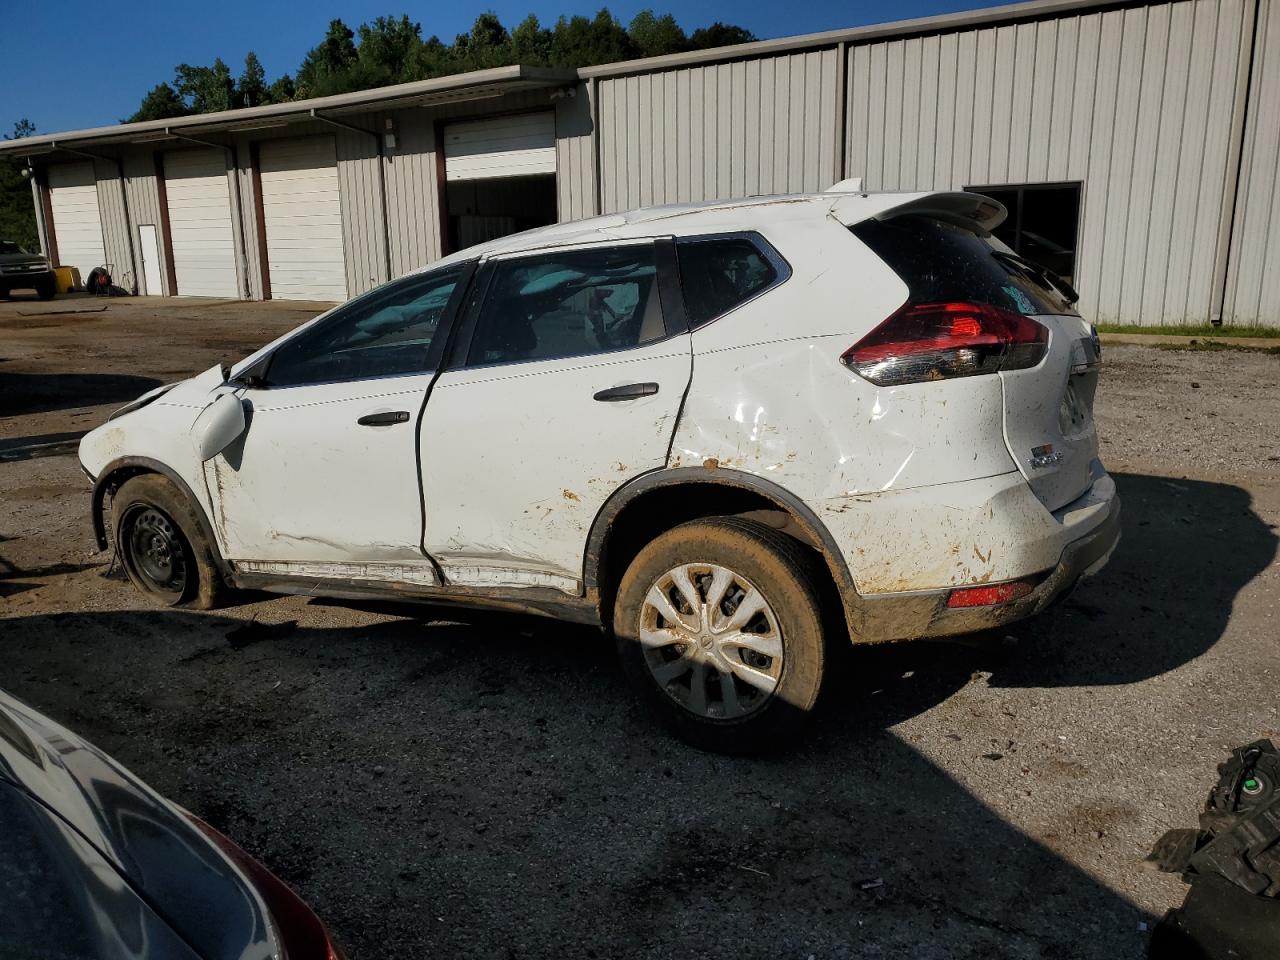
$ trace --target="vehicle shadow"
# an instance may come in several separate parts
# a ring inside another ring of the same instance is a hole
[[[13,373],[0,371],[0,417],[7,417],[63,410],[109,403],[125,403],[160,385],[161,381],[148,377],[114,374]]]
[[[1245,492],[1222,485],[1123,475],[1124,537],[1109,569],[1056,613],[1017,628],[1017,647],[909,644],[852,651],[806,739],[793,752],[764,759],[730,759],[684,748],[657,729],[627,695],[609,643],[596,631],[540,619],[422,607],[312,602],[300,627],[286,622],[254,631],[225,616],[159,611],[60,614],[0,620],[4,686],[102,746],[158,789],[225,830],[294,884],[332,925],[354,958],[424,956],[763,956],[990,958],[1140,957],[1150,916],[1079,868],[1014,827],[894,729],[965,689],[975,671],[989,671],[991,685],[1122,684],[1166,672],[1206,651],[1221,637],[1234,596],[1275,554],[1276,536],[1250,509]]]

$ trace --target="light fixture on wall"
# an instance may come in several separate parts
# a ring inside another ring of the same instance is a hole
[[[389,117],[384,120],[385,128],[383,135],[383,141],[384,151],[392,151],[396,149],[397,145],[397,135],[395,127],[395,121]]]

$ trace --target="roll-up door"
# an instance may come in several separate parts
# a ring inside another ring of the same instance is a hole
[[[451,124],[443,130],[447,181],[475,180],[556,173],[556,152],[554,112],[538,112]]]
[[[225,151],[213,149],[165,153],[164,170],[171,238],[178,294],[185,296],[236,297],[240,294],[235,265],[235,248]]]
[[[48,170],[48,182],[59,265],[78,268],[82,282],[87,281],[90,271],[106,261],[93,162],[82,163],[53,165]]]
[[[265,142],[258,149],[271,294],[273,298],[341,301],[347,298],[342,216],[334,139],[325,137]]]

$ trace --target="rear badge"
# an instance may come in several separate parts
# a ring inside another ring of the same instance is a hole
[[[1047,444],[1039,446],[1032,447],[1030,464],[1033,469],[1042,469],[1060,462],[1064,456],[1061,452],[1055,451],[1052,444]]]

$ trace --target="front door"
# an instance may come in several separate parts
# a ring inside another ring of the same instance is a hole
[[[461,292],[462,269],[456,268],[406,278],[357,299],[285,340],[243,380],[242,394],[249,416],[244,436],[204,466],[225,556],[242,571],[261,574],[434,583],[433,568],[421,549],[423,518],[417,462],[417,426],[433,375],[452,304]]]
[[[658,263],[666,254],[652,240],[583,247],[559,252],[515,255],[491,259],[481,283],[485,298],[472,316],[474,327],[462,362],[439,376],[423,419],[421,450],[426,516],[425,549],[438,561],[448,582],[470,586],[549,587],[573,594],[581,591],[585,542],[592,524],[607,497],[629,479],[664,465],[691,370],[691,339],[669,303],[663,303]]]

